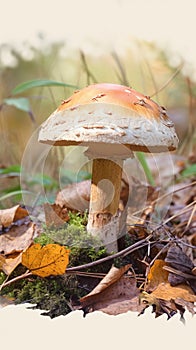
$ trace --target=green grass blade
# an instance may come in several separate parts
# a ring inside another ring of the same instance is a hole
[[[151,171],[146,160],[146,158],[143,152],[136,152],[136,155],[141,165],[142,166],[146,176],[150,184],[150,185],[155,186],[155,182]]]
[[[75,89],[79,89],[78,88],[77,86],[61,82],[50,80],[43,79],[41,80],[33,80],[25,82],[22,83],[16,86],[12,91],[12,95],[20,94],[21,93],[25,92],[30,89],[40,87],[47,87],[54,86],[63,87],[67,87]]]
[[[3,104],[4,102],[5,104],[11,106],[9,105],[16,107],[18,109],[26,112],[30,112],[31,108],[30,107],[29,100],[26,98],[20,97],[22,98],[6,98],[3,100]]]
[[[20,191],[22,190],[18,190],[16,191],[10,192],[6,194],[1,196],[0,199],[0,201],[2,201],[11,197],[14,196],[25,194],[32,194],[32,192],[26,190]]]
[[[183,170],[181,174],[183,177],[196,176],[196,164],[191,164],[193,165],[190,165]]]
[[[0,168],[0,175],[5,174],[6,176],[6,174],[10,175],[10,174],[12,175],[13,173],[17,175],[15,176],[19,176],[21,171],[21,166],[19,165],[14,165],[10,166],[6,168]]]

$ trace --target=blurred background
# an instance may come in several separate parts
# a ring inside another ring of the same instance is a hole
[[[76,90],[92,83],[105,82],[117,83],[129,86],[151,97],[166,108],[170,117],[174,121],[180,141],[179,149],[173,153],[177,168],[191,166],[192,171],[195,164],[195,127],[196,97],[196,47],[194,26],[196,5],[194,0],[170,1],[140,0],[76,1],[58,0],[49,2],[44,0],[29,2],[22,0],[5,2],[0,0],[1,10],[0,35],[0,167],[1,207],[6,207],[21,199],[21,188],[20,181],[21,163],[31,138],[36,133],[39,126],[56,108],[59,104]],[[44,187],[50,191],[58,189],[58,168],[64,158],[64,150],[57,148],[48,156],[45,170]],[[33,142],[31,140],[29,152],[29,170],[35,161]],[[35,81],[31,88],[15,89],[18,85],[34,80]],[[156,171],[149,157],[149,164],[156,179]],[[71,182],[72,176],[67,171],[65,183]],[[34,174],[34,184],[40,182],[39,174]],[[88,167],[81,178],[88,178]],[[51,81],[65,83],[63,85],[51,84]],[[167,172],[167,161],[162,170]],[[26,189],[30,186],[30,179]]]

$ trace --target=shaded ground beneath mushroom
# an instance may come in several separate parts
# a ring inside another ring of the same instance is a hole
[[[100,242],[86,233],[87,213],[75,210],[59,204],[60,192],[58,196],[58,202],[46,209],[49,221],[51,210],[58,218],[56,225],[50,227],[44,226],[38,219],[39,208],[34,209],[33,217],[34,222],[26,216],[18,218],[19,213],[12,214],[8,227],[1,227],[1,248],[4,239],[12,237],[6,251],[1,251],[1,297],[6,297],[10,302],[19,303],[28,302],[36,304],[36,308],[44,310],[43,315],[47,315],[52,318],[66,314],[73,310],[82,309],[84,314],[98,310],[115,315],[130,310],[144,313],[147,306],[152,305],[156,316],[166,313],[169,318],[178,312],[182,317],[185,309],[194,314],[194,302],[196,302],[196,256],[195,245],[196,239],[195,210],[196,180],[192,177],[167,188],[167,193],[160,197],[158,188],[142,184],[134,179],[134,200],[128,211],[127,226],[126,234],[119,239],[119,252],[115,254],[108,254]],[[25,250],[24,241],[21,237],[27,237],[26,242],[28,247],[31,224],[34,228],[31,244],[39,243],[43,246],[53,243],[68,247],[71,251],[68,266],[64,275],[43,277],[32,275],[24,276],[26,269],[22,264],[20,260],[13,265],[14,261]],[[137,204],[140,200],[142,185],[148,194],[147,203],[138,216],[132,214],[137,212]],[[125,180],[122,185],[121,198],[121,205],[126,204],[128,190]],[[172,191],[172,200],[169,207],[165,208],[164,198]],[[164,211],[164,219],[157,220],[157,215]],[[5,212],[1,210],[1,222]]]

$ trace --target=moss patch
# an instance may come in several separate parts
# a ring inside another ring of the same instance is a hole
[[[74,274],[67,274],[59,276],[52,276],[45,278],[41,278],[37,276],[32,276],[18,281],[2,289],[1,294],[14,298],[16,303],[26,302],[36,304],[35,307],[46,311],[42,315],[47,315],[52,318],[61,315],[65,315],[72,310],[72,300],[74,299],[76,303],[78,299],[88,293],[100,280],[89,278],[83,278]],[[34,241],[44,246],[50,243],[56,243],[68,247],[70,251],[69,267],[81,265],[94,261],[107,256],[106,250],[98,238],[92,236],[86,232],[86,215],[84,215],[69,213],[70,221],[60,228],[50,227],[45,227],[44,225],[42,232]],[[107,272],[111,265],[111,261],[107,264],[101,264],[91,269],[87,271]],[[13,272],[9,279],[11,279],[24,273],[26,269],[20,264]],[[4,273],[0,273],[0,284],[4,281],[6,277]]]

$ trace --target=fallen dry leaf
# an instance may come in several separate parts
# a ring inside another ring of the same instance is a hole
[[[194,303],[186,301],[186,300],[180,298],[176,298],[175,300],[175,304],[178,306],[179,305],[183,307],[184,309],[186,308],[190,313],[194,315],[195,313],[195,307]]]
[[[58,193],[55,202],[55,204],[60,206],[61,207],[66,207],[70,209],[81,211],[84,211],[88,209],[89,205],[90,197],[90,192],[91,182],[90,180],[86,180],[81,182],[68,185],[62,190]]]
[[[87,295],[80,299],[80,303],[86,312],[91,312],[97,310],[113,315],[115,315],[129,311],[139,311],[139,301],[138,294],[139,296],[139,291],[137,287],[135,278],[131,278],[127,276],[123,276],[125,272],[129,269],[130,265],[127,265],[120,268],[119,269],[113,266],[108,273],[96,287]]]
[[[17,253],[11,254],[5,257],[2,255],[0,255],[0,270],[2,270],[6,275],[10,275],[21,262],[22,260],[22,252]]]
[[[87,295],[80,299],[80,301],[82,300],[83,302],[87,300],[90,296],[95,295],[100,293],[118,280],[119,280],[124,273],[129,269],[131,265],[130,264],[117,269],[115,266],[114,267],[113,265],[107,274],[93,290]]]
[[[178,274],[174,272],[170,272],[168,278],[169,283],[170,282],[171,286],[175,286],[183,283],[187,283],[191,286],[194,291],[196,291],[196,282],[194,278],[193,278],[188,278],[189,275],[191,277],[192,273],[193,268],[194,270],[194,264],[190,258],[183,251],[180,247],[175,244],[175,245],[171,246],[168,250],[167,256],[165,260],[173,269],[178,271]],[[187,278],[186,276],[187,273]]]
[[[167,300],[171,300],[172,298],[175,302],[175,299],[179,298],[184,300],[188,302],[192,302],[192,303],[196,302],[196,294],[195,296],[192,290],[189,286],[183,284],[176,286],[173,287],[169,284],[171,283],[162,283],[158,285],[158,287],[150,294],[157,298]]]
[[[27,225],[16,226],[12,226],[9,231],[0,235],[0,254],[8,255],[9,254],[22,251],[29,247],[33,240],[34,233],[35,229],[35,224],[31,223]]]
[[[96,294],[92,294],[80,299],[81,304],[85,311],[86,312],[92,312],[98,310],[106,313],[112,315],[116,315],[130,311],[140,311],[141,308],[139,304],[139,291],[136,285],[136,280],[127,276],[122,276],[120,279],[105,289],[101,292]]]
[[[45,218],[46,224],[47,226],[51,226],[60,227],[64,225],[64,223],[68,221],[69,219],[68,211],[67,208],[62,208],[58,205],[54,204],[50,205],[49,203],[45,203],[44,206]]]
[[[169,275],[168,271],[167,271],[162,268],[166,265],[165,261],[157,259],[152,266],[148,274],[148,278],[147,289],[146,289],[149,293],[149,291],[153,291],[159,284],[164,282],[168,282],[168,275]]]
[[[28,248],[22,255],[22,264],[28,268],[32,273],[32,274],[37,275],[41,277],[46,277],[52,275],[59,275],[64,274],[67,266],[69,262],[69,254],[70,250],[64,247],[57,244],[49,244],[43,247],[37,243]]]
[[[28,211],[20,206],[21,205],[17,205],[13,207],[12,208],[0,210],[0,225],[2,225],[4,227],[9,227],[13,222],[25,217],[28,216]]]
[[[70,209],[79,211],[84,212],[82,211],[88,210],[90,198],[91,180],[86,180],[80,182],[67,185],[65,188],[58,193],[55,202],[55,204],[61,207],[65,207]],[[149,204],[153,199],[155,199],[158,195],[157,189],[142,183],[137,178],[131,177],[130,185],[131,187],[131,197],[129,191],[129,185],[127,181],[127,178],[122,180],[120,198],[122,203],[124,207],[128,204],[132,212],[138,210],[138,205],[140,209],[144,202],[145,197]]]
[[[166,312],[169,318],[173,316],[177,312],[179,311],[182,317],[186,309],[186,308],[193,314],[195,314],[194,305],[196,301],[196,297],[193,293],[192,289],[186,285],[180,285],[177,287],[173,287],[168,283],[162,283],[159,284],[157,288],[151,293],[149,294],[145,292],[141,292],[139,299],[140,299],[140,303],[143,307],[142,312],[150,305],[153,306],[153,310],[157,317]]]
[[[190,258],[188,257],[178,245],[174,244],[168,250],[167,255],[165,260],[170,266],[183,272],[187,272],[188,273],[193,269],[194,265]]]

